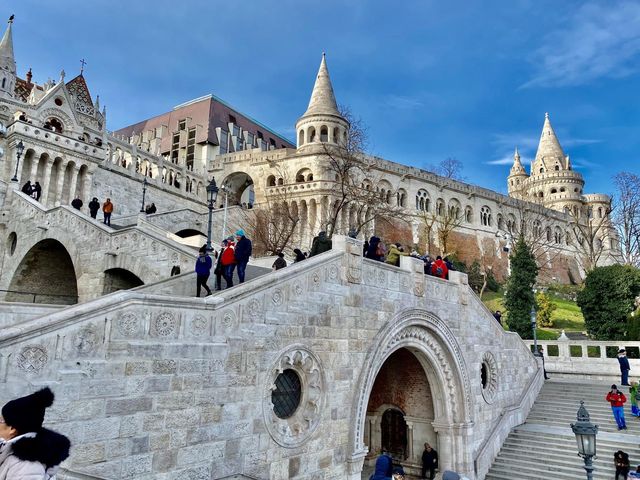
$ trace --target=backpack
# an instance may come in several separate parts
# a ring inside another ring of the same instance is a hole
[[[442,277],[444,272],[442,268],[439,265],[436,269],[436,274],[438,277]]]

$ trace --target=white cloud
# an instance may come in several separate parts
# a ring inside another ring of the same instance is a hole
[[[486,164],[491,165],[512,165],[514,160],[513,157],[513,153],[511,153],[500,158],[496,159],[486,162]]]
[[[640,68],[640,2],[634,1],[624,2],[590,2],[577,9],[558,29],[544,36],[541,46],[532,54],[530,61],[536,65],[536,72],[532,78],[521,86],[521,88],[570,86],[586,84],[598,78],[605,77],[621,78],[636,73]]]
[[[425,104],[420,100],[418,98],[400,95],[390,94],[385,97],[385,102],[388,106],[393,107],[400,109],[413,109],[422,107]]]

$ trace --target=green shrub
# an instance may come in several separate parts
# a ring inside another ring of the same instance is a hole
[[[635,298],[640,292],[640,270],[631,266],[613,265],[604,267],[598,267],[589,272],[585,280],[584,288],[578,293],[577,302],[584,316],[587,331],[592,338],[599,340],[624,340],[627,329],[629,314],[633,311]]]
[[[636,311],[634,316],[629,315],[627,322],[627,333],[626,338],[627,340],[636,341],[640,340],[640,311]]]
[[[511,265],[511,274],[507,282],[507,288],[505,296],[505,306],[507,310],[507,320],[510,330],[516,332],[524,339],[530,339],[532,336],[530,321],[530,315],[531,309],[535,302],[533,290],[537,275],[538,269],[533,253],[522,236],[517,241],[510,257]]]
[[[552,315],[554,311],[557,307],[555,303],[553,303],[548,295],[541,292],[536,294],[537,311],[536,320],[538,325],[542,327],[553,327],[553,322]]]
[[[476,259],[469,268],[467,273],[468,277],[468,283],[471,288],[477,293],[479,293],[484,283],[484,278],[481,272],[481,267],[478,261]]]

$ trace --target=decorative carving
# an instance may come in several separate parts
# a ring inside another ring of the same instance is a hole
[[[190,329],[191,333],[195,336],[201,336],[205,334],[208,326],[208,321],[201,315],[196,315],[192,320],[190,325]]]
[[[296,282],[293,287],[295,294],[299,296],[303,294],[304,293],[304,289],[301,283],[297,282]]]
[[[283,304],[284,300],[284,294],[281,289],[277,289],[273,292],[272,297],[272,303],[277,306],[279,306]]]
[[[155,330],[159,336],[168,336],[174,333],[176,329],[176,321],[172,313],[168,312],[163,312],[156,317],[155,322]]]
[[[248,302],[247,306],[247,310],[249,315],[252,320],[256,320],[257,319],[261,316],[262,312],[260,301],[256,298],[253,299]]]
[[[332,280],[334,280],[338,278],[339,272],[338,266],[334,264],[333,264],[329,266],[328,271],[328,277]]]
[[[220,321],[221,326],[224,330],[233,328],[234,324],[236,320],[236,316],[234,312],[232,310],[228,309],[223,312]]]
[[[79,354],[88,354],[92,353],[95,349],[98,342],[97,334],[96,330],[94,326],[90,325],[83,328],[77,332],[73,339],[73,345],[76,350]]]
[[[123,336],[128,337],[132,336],[137,333],[138,327],[138,318],[135,314],[131,313],[124,313],[120,318],[117,323],[117,329]]]
[[[19,353],[16,360],[18,368],[30,374],[37,374],[45,367],[48,361],[48,355],[46,350],[44,347],[37,345],[30,345],[24,347]]]
[[[304,443],[319,425],[324,404],[325,391],[325,381],[323,368],[319,359],[304,345],[292,345],[279,355],[269,372],[264,389],[263,402],[263,413],[267,429],[272,438],[280,445],[287,448],[294,448]],[[286,369],[294,370],[300,378],[302,387],[301,401],[294,413],[288,418],[284,419],[280,418],[275,414],[272,401],[272,393],[275,388],[276,377]]]
[[[491,352],[488,351],[484,353],[482,360],[482,367],[484,367],[486,375],[485,384],[482,390],[482,394],[486,402],[489,404],[493,403],[496,397],[498,389],[498,366],[494,356]]]
[[[319,286],[321,282],[321,277],[319,271],[315,270],[311,275],[311,281],[314,287],[319,287]]]

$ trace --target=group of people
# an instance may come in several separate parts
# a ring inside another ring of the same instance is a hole
[[[614,453],[615,480],[640,479],[640,464],[635,471],[631,471],[629,456],[627,453],[621,450]]]
[[[402,480],[406,478],[404,470],[401,465],[394,465],[392,457],[388,453],[384,452],[376,459],[375,469],[369,480]],[[421,478],[424,479],[434,480],[438,466],[438,453],[429,443],[425,443],[422,455],[422,465]],[[453,471],[445,470],[442,475],[442,480],[462,480],[462,477]]]
[[[91,218],[97,219],[97,214],[102,206],[103,218],[103,224],[110,226],[111,216],[114,210],[114,206],[110,198],[107,198],[105,202],[101,205],[97,197],[93,197],[91,201],[88,205],[89,210]],[[80,198],[75,198],[71,203],[72,207],[76,208],[77,210],[81,210],[83,203]]]
[[[42,190],[41,186],[37,180],[33,185],[29,179],[21,188],[21,192],[33,198],[38,201],[40,200],[42,194]]]
[[[215,264],[214,273],[216,277],[215,290],[222,290],[222,278],[224,278],[226,283],[226,288],[232,287],[234,271],[237,271],[239,283],[244,283],[247,265],[252,252],[252,243],[245,235],[244,231],[241,229],[235,232],[235,238],[231,236],[223,240],[218,251],[212,250],[215,260]],[[201,290],[204,286],[207,295],[213,294],[207,283],[214,263],[214,261],[207,250],[207,246],[205,245],[199,249],[199,255],[196,261],[195,268],[197,280],[197,292],[196,296],[200,298]]]

